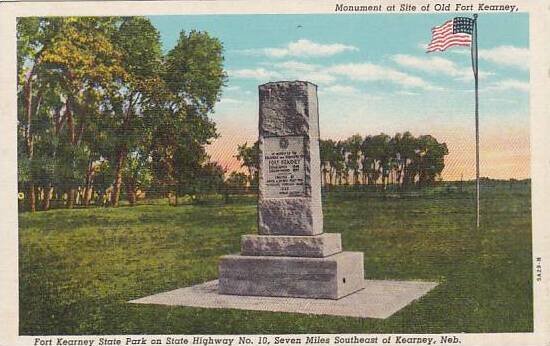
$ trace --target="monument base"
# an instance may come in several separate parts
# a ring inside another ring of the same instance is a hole
[[[278,256],[301,257],[327,257],[342,252],[341,237],[340,233],[322,233],[324,234],[313,236],[291,236],[277,235],[273,236],[269,235],[243,235],[241,239],[241,254],[245,256]]]
[[[313,298],[338,299],[364,288],[363,252],[341,252],[334,255],[322,258],[229,255],[221,258],[219,264],[219,294],[253,296]]]

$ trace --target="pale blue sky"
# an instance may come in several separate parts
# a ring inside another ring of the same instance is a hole
[[[448,143],[451,152],[446,169],[448,178],[473,174],[470,164],[473,159],[473,82],[469,48],[457,47],[441,52],[426,54],[424,47],[430,40],[431,28],[461,14],[423,14],[405,15],[383,14],[353,15],[314,14],[310,15],[226,15],[154,16],[150,18],[160,32],[164,49],[173,48],[180,31],[201,30],[220,39],[224,45],[225,67],[229,75],[228,84],[213,116],[222,136],[211,149],[212,158],[228,162],[238,143],[254,140],[257,134],[257,86],[269,81],[303,79],[319,85],[321,137],[338,139],[357,133],[363,135],[384,132],[392,135],[396,132],[410,130],[416,135],[429,133]],[[496,177],[528,177],[529,142],[528,89],[529,76],[528,61],[529,26],[527,13],[510,14],[483,14],[478,18],[480,61],[480,117],[482,140],[482,158],[488,175]],[[511,168],[510,163],[523,160],[522,168]]]

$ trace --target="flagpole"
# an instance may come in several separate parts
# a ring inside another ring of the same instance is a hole
[[[480,228],[480,169],[479,146],[479,109],[478,86],[478,51],[477,28],[477,19],[478,15],[474,13],[473,18],[473,34],[472,55],[472,66],[474,75],[475,89],[475,125],[476,147],[476,228]]]

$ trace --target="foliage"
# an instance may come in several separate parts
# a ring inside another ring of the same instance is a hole
[[[324,185],[334,185],[349,184],[351,179],[352,185],[374,185],[379,184],[385,189],[390,183],[405,187],[415,184],[419,186],[433,185],[445,167],[444,158],[449,152],[445,143],[439,143],[436,138],[430,135],[415,137],[408,131],[403,134],[397,133],[392,137],[382,133],[374,136],[368,135],[364,137],[356,134],[344,140],[320,140],[320,155],[322,180]],[[257,186],[259,167],[259,145],[257,140],[251,147],[246,143],[238,146],[237,158],[241,163],[241,167],[247,168],[249,184]]]
[[[444,158],[449,152],[445,143],[439,143],[433,136],[427,135],[415,137],[407,131],[404,134],[398,133],[391,137],[383,133],[374,136],[368,135],[363,138],[359,135],[354,135],[344,141],[321,140],[321,152],[323,172],[326,181],[341,184],[342,176],[346,184],[351,176],[353,184],[375,185],[379,184],[385,189],[390,183],[405,187],[415,184],[419,186],[432,185],[445,167]]]
[[[224,180],[225,170],[222,166],[217,163],[213,162],[209,162],[202,166],[195,178],[194,185],[194,191],[202,195],[216,193],[222,193],[224,186]]]
[[[194,185],[209,160],[204,147],[217,137],[215,125],[208,117],[220,95],[226,77],[222,67],[223,58],[221,44],[218,39],[210,37],[207,33],[193,31],[188,34],[182,32],[176,45],[165,57],[165,69],[162,77],[167,92],[157,101],[151,112],[156,115],[156,124],[153,130],[151,152],[157,185],[165,191],[177,194],[184,194],[197,188]]]
[[[248,183],[250,187],[254,188],[258,188],[259,174],[259,157],[260,153],[258,140],[252,146],[248,146],[246,142],[242,145],[238,145],[236,158],[241,162],[241,167],[245,167],[248,172]]]
[[[54,17],[46,18],[27,17],[17,19],[18,51],[18,137],[19,187],[25,189],[29,210],[37,210],[36,200],[42,200],[42,209],[48,210],[51,197],[63,200],[70,209],[77,203],[86,206],[94,202],[94,196],[105,201],[106,195],[109,204],[117,207],[122,185],[126,186],[127,198],[134,205],[136,190],[149,188],[155,183],[166,190],[182,191],[187,189],[208,162],[204,146],[217,136],[214,122],[209,119],[225,82],[222,42],[204,32],[182,33],[175,47],[163,56],[159,34],[146,17]],[[107,177],[113,180],[105,187]],[[94,179],[103,179],[96,184]]]
[[[246,174],[242,172],[238,172],[232,171],[229,175],[225,181],[225,183],[226,187],[229,192],[238,193],[244,193],[246,190],[248,183],[249,180]]]

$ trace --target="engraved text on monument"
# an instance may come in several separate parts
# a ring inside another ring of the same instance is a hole
[[[264,148],[263,153],[264,157],[263,168],[263,172],[265,179],[265,198],[303,197],[305,193],[304,178],[305,180],[304,159],[304,140],[303,136],[285,136],[283,137],[272,137],[264,138]]]

